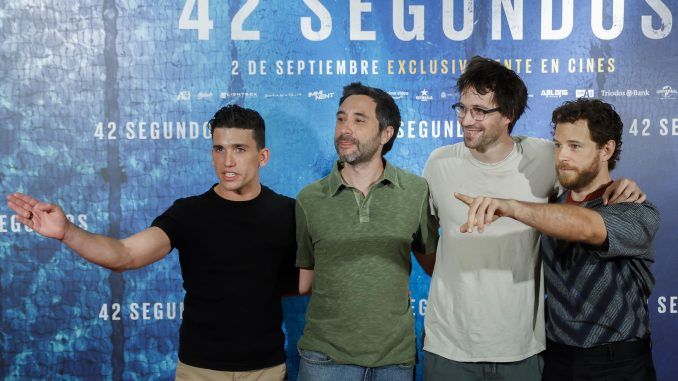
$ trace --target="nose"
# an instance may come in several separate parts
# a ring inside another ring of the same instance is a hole
[[[569,156],[567,150],[563,148],[565,147],[560,146],[555,148],[555,155],[556,161],[557,163],[570,161],[569,160]]]
[[[234,154],[229,150],[227,150],[224,152],[223,159],[223,163],[225,167],[233,167],[235,164]]]
[[[342,120],[344,121],[337,120],[335,129],[336,135],[336,136],[347,135],[352,135],[352,127],[348,121],[346,120]]]
[[[472,125],[476,123],[476,121],[472,116],[470,110],[467,110],[463,117],[459,119],[459,120],[463,127],[464,126],[468,126]]]

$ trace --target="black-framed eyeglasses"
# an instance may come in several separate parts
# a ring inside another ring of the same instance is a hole
[[[461,103],[457,103],[452,105],[452,109],[456,112],[458,119],[462,120],[465,116],[467,111],[470,110],[471,116],[474,120],[479,121],[483,121],[487,114],[501,110],[500,107],[485,110],[477,107],[473,107],[468,109]]]

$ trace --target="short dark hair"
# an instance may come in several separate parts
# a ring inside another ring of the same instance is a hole
[[[209,122],[210,132],[213,133],[215,128],[234,128],[252,130],[254,139],[259,150],[265,148],[265,122],[258,112],[252,109],[246,108],[233,104],[222,107],[217,111]]]
[[[399,130],[401,122],[401,117],[399,109],[394,100],[388,93],[380,89],[363,85],[359,82],[354,82],[344,87],[342,95],[339,102],[340,106],[349,96],[356,95],[365,95],[373,99],[376,104],[376,114],[379,124],[379,132],[385,130],[388,126],[392,126],[394,130],[393,136],[383,147],[382,152],[382,156],[389,152],[393,145]]]
[[[579,120],[586,120],[591,138],[596,143],[598,148],[600,148],[612,139],[615,143],[615,150],[608,162],[608,168],[610,171],[614,169],[621,153],[623,124],[621,118],[612,105],[597,99],[592,99],[580,98],[574,101],[567,101],[553,111],[551,124],[555,133],[556,124],[563,123],[574,123]]]
[[[483,95],[489,92],[494,92],[494,100],[501,114],[511,120],[508,127],[508,132],[511,133],[516,123],[527,107],[528,94],[526,85],[518,75],[498,62],[493,60],[478,56],[474,56],[468,63],[463,73],[457,81],[457,89],[460,94],[472,86],[479,93]]]

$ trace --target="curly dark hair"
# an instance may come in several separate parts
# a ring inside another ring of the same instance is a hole
[[[511,133],[515,124],[524,112],[527,107],[528,92],[525,84],[519,76],[513,71],[494,60],[478,56],[474,56],[467,65],[463,73],[459,78],[456,85],[459,94],[472,87],[479,93],[483,95],[489,92],[494,92],[494,100],[501,114],[511,120],[508,127],[508,132]]]
[[[344,87],[342,95],[339,101],[340,106],[349,96],[356,95],[365,95],[373,99],[376,104],[376,114],[379,124],[379,132],[385,130],[388,126],[392,126],[394,130],[393,137],[382,147],[382,156],[391,150],[399,130],[401,122],[401,117],[399,109],[394,100],[386,91],[377,88],[366,86],[357,81]]]
[[[600,148],[612,139],[615,143],[615,150],[608,162],[608,168],[610,171],[614,169],[621,153],[623,124],[619,115],[612,105],[597,99],[592,99],[580,98],[574,101],[568,101],[554,110],[552,116],[551,124],[555,133],[556,124],[563,123],[574,123],[579,120],[586,120],[591,138],[597,145]]]
[[[233,104],[222,107],[217,111],[209,122],[210,132],[213,133],[215,128],[232,128],[252,130],[254,139],[259,150],[265,147],[265,122],[258,112],[252,109],[246,108]]]

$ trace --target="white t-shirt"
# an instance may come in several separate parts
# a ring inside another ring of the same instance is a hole
[[[427,160],[423,175],[429,181],[432,211],[439,219],[442,231],[438,245],[436,263],[432,279],[425,320],[425,350],[449,359],[462,362],[507,362],[520,361],[545,349],[543,275],[539,253],[539,232],[511,218],[501,218],[485,228],[484,233],[460,233],[459,228],[467,219],[468,207],[453,196],[453,191],[472,196],[488,196],[498,198],[508,198],[531,202],[546,203],[557,187],[553,144],[549,141],[535,138],[514,137],[514,149],[502,162],[488,164],[476,160],[462,142],[436,149]]]

